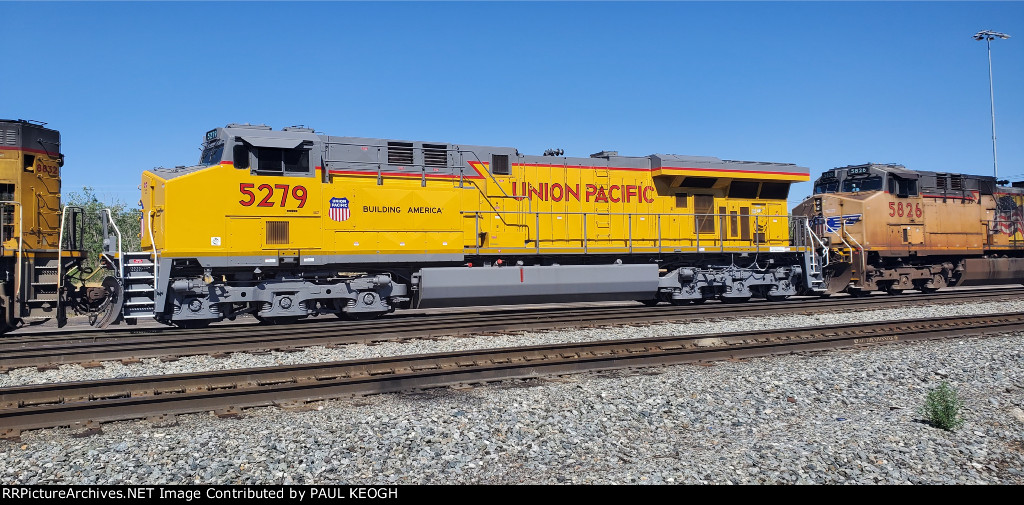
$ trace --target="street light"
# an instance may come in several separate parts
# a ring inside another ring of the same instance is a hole
[[[997,151],[996,150],[996,136],[994,110],[994,95],[992,79],[991,46],[991,41],[996,38],[1005,39],[1011,38],[1006,34],[989,30],[983,30],[972,36],[976,40],[985,40],[987,44],[988,48],[989,78],[990,82],[990,100],[992,128],[993,154],[993,159],[994,175],[998,181]]]

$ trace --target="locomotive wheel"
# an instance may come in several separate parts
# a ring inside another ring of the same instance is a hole
[[[103,279],[102,286],[106,291],[106,298],[100,303],[95,318],[90,318],[90,325],[100,328],[105,328],[122,317],[122,309],[124,301],[123,294],[120,282],[112,276],[108,276]]]
[[[671,305],[676,306],[688,305],[689,304],[689,300],[681,299],[671,299],[669,302]]]
[[[866,297],[870,295],[871,291],[861,289],[851,288],[847,290],[848,294],[852,297]]]
[[[917,289],[923,293],[928,294],[933,293],[939,290],[939,288],[923,286],[922,286]]]
[[[751,297],[727,297],[721,298],[722,303],[743,303],[749,301]]]
[[[298,316],[274,317],[262,317],[258,315],[253,316],[260,324],[269,325],[275,325],[294,324],[301,318]]]
[[[205,328],[210,325],[213,321],[208,319],[206,320],[189,320],[174,322],[175,325],[181,328],[188,329],[200,329]]]
[[[349,313],[344,312],[340,313],[337,313],[337,317],[344,320],[359,321],[370,320],[375,319],[380,317],[385,313],[381,312],[363,312]]]
[[[885,292],[889,294],[890,295],[899,295],[903,293],[905,291],[902,289],[894,288],[893,285],[890,285],[885,288]]]
[[[791,296],[787,295],[773,295],[769,294],[765,296],[765,299],[770,302],[774,302],[783,301],[789,298]]]
[[[653,299],[649,300],[637,300],[641,303],[646,306],[651,307],[658,305],[660,301],[656,299]]]
[[[691,300],[693,304],[702,304],[706,302],[708,300],[705,298],[698,298],[700,299],[695,299]]]

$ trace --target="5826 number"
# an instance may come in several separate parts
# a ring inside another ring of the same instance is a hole
[[[889,202],[890,213],[889,214],[890,217],[913,217],[922,218],[923,212],[919,202],[917,203]]]
[[[305,187],[300,185],[293,186],[281,184],[269,185],[271,184],[261,184],[257,187],[254,183],[240,183],[239,191],[248,198],[238,201],[243,206],[251,206],[255,203],[257,207],[273,207],[278,205],[278,201],[274,195],[280,190],[280,207],[286,206],[289,195],[294,199],[298,201],[298,208],[303,208],[306,203],[307,197],[307,191]],[[257,203],[257,195],[254,193],[253,188],[258,192],[266,192],[265,196]]]

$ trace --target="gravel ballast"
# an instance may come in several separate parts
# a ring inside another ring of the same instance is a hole
[[[416,394],[390,394],[317,403],[314,410],[294,412],[271,408],[246,410],[241,419],[220,419],[208,414],[179,416],[177,426],[156,426],[144,420],[103,425],[103,434],[75,439],[67,428],[25,432],[20,442],[0,442],[0,481],[6,484],[59,483],[145,484],[206,483],[334,483],[355,484],[434,483],[1024,483],[1024,334],[999,336],[885,345],[858,349],[753,359],[748,362],[718,362],[709,366],[685,365],[504,382],[471,389],[439,389]],[[374,355],[439,351],[449,345],[468,348],[562,341],[649,335],[662,331],[697,333],[1024,310],[1022,301],[799,316],[782,316],[636,328],[598,329],[509,336],[506,343],[493,337],[305,351],[357,353],[359,347]],[[224,368],[293,359],[301,353],[262,356],[234,355],[224,360],[198,358],[91,369],[70,366],[40,374],[31,369],[13,371],[5,380],[73,373],[165,373],[204,359],[216,364],[236,360],[257,360]],[[927,392],[946,380],[962,394],[966,424],[953,433],[921,423],[919,409]],[[350,360],[355,354],[325,358]]]

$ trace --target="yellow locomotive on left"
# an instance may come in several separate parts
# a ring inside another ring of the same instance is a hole
[[[88,288],[70,283],[67,274],[71,271],[79,271],[85,255],[82,244],[82,211],[76,208],[61,209],[61,170],[64,164],[59,131],[45,127],[43,123],[21,120],[0,120],[0,333],[24,323],[56,317],[62,326],[67,308],[80,309],[86,304]],[[101,287],[95,298],[103,299],[105,291]]]

